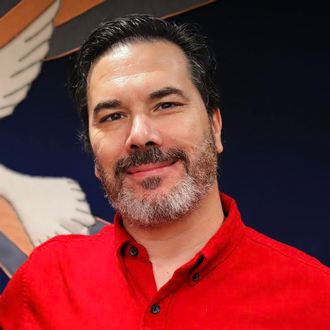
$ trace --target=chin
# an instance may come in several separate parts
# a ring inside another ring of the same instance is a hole
[[[163,196],[169,193],[184,181],[184,179],[182,175],[178,178],[173,178],[173,176],[169,177],[155,176],[148,177],[143,179],[138,182],[137,186],[134,190],[138,193],[142,193],[145,196],[151,194],[149,195],[153,195],[155,194]]]

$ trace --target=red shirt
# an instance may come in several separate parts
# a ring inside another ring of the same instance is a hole
[[[151,264],[145,249],[134,241],[123,228],[117,216],[114,225],[107,226],[100,234],[92,236],[63,236],[52,239],[35,250],[28,260],[13,277],[0,299],[0,324],[4,330],[97,329],[129,329],[167,329],[171,330],[194,329],[254,329],[309,329],[330,329],[330,270],[315,259],[295,249],[268,238],[245,226],[242,222],[234,200],[221,193],[222,204],[228,216],[221,228],[192,260],[178,269],[168,283],[157,292]]]

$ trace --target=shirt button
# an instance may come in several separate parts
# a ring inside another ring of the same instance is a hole
[[[129,251],[131,256],[137,256],[138,254],[138,250],[135,246],[131,246],[133,247],[130,247]]]
[[[197,282],[199,279],[199,275],[200,274],[196,273],[192,276],[192,280],[195,282]]]
[[[151,306],[151,313],[155,314],[159,314],[160,312],[160,306],[157,304],[155,304]]]

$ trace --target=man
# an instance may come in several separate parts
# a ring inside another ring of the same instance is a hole
[[[145,15],[132,15],[101,24],[89,37],[80,50],[71,81],[71,88],[78,105],[85,129],[85,142],[95,156],[95,175],[101,179],[110,201],[118,211],[113,226],[107,226],[100,234],[88,237],[76,236],[61,236],[48,241],[36,250],[11,281],[0,301],[0,323],[3,329],[248,329],[330,329],[330,270],[314,259],[295,249],[270,239],[244,226],[234,200],[218,192],[217,178],[217,154],[222,153],[221,132],[221,120],[218,104],[218,96],[214,82],[215,59],[205,40],[194,27],[187,25],[179,26]]]

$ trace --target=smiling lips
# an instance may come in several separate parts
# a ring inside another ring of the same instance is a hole
[[[143,176],[154,175],[159,174],[165,170],[167,170],[170,166],[174,164],[176,162],[170,161],[168,162],[163,162],[148,164],[130,168],[127,172],[128,174],[136,176]]]

